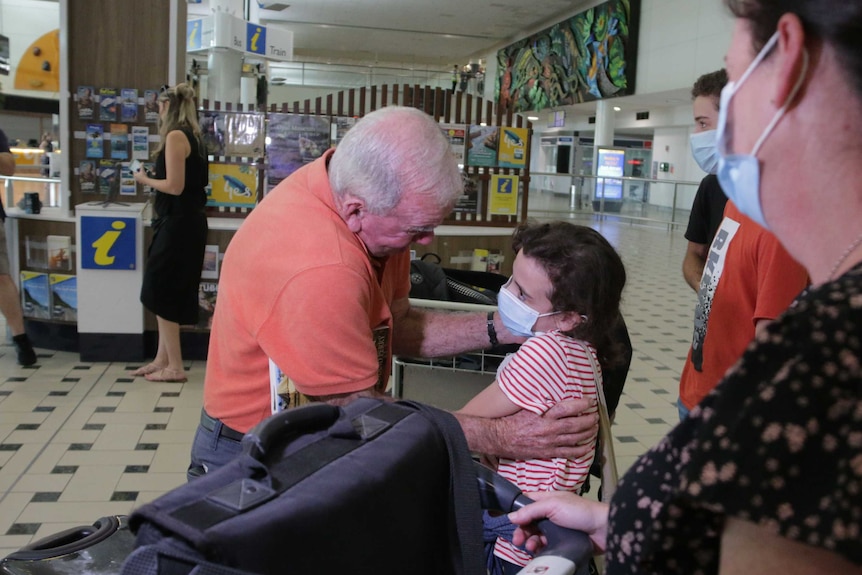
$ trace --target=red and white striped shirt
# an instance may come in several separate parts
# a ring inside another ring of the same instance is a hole
[[[601,372],[595,348],[587,342],[576,340],[557,331],[529,338],[520,348],[518,352],[508,357],[498,369],[496,381],[507,397],[523,409],[542,415],[559,401],[576,398],[597,398],[596,377],[601,378]],[[524,491],[576,491],[585,481],[595,456],[594,449],[578,459],[561,458],[520,460],[500,459],[498,473]],[[532,557],[500,537],[495,544],[495,555],[517,565],[525,566]],[[599,372],[595,374],[584,347],[592,354]],[[583,442],[594,446],[596,440],[595,433]],[[592,407],[583,413],[595,413],[598,407]]]

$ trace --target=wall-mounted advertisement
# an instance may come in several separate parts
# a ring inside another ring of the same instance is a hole
[[[621,149],[599,148],[597,154],[597,166],[596,170],[597,178],[596,182],[595,199],[600,200],[603,196],[605,200],[618,201],[622,201],[623,185],[623,179],[615,179],[624,177],[625,162],[625,150]]]
[[[209,168],[209,185],[207,191],[207,206],[224,207],[240,207],[253,208],[257,201],[258,177],[257,167],[246,164],[236,164],[210,163]]]

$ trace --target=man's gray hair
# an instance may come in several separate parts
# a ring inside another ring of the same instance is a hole
[[[378,215],[386,214],[397,206],[405,193],[432,196],[441,208],[452,205],[463,192],[462,178],[456,159],[438,123],[429,115],[415,108],[394,106],[388,106],[364,116],[345,135],[330,160],[328,172],[333,193],[339,197],[349,194],[363,199],[369,212]]]

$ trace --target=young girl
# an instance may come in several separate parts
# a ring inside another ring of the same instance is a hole
[[[618,318],[621,295],[626,279],[625,269],[618,254],[602,235],[590,228],[563,222],[522,224],[513,235],[513,249],[516,254],[512,277],[499,293],[498,308],[502,321],[510,331],[530,338],[500,365],[496,380],[461,409],[461,413],[486,417],[503,417],[524,409],[541,414],[560,401],[573,398],[597,398],[597,381],[601,381],[601,365],[608,367],[619,361],[622,349],[610,339]],[[560,458],[520,460],[499,459],[496,471],[525,491],[578,490],[587,476],[596,452],[592,448],[586,455],[574,460]],[[490,572],[497,574],[517,573],[532,557],[509,542],[513,528],[505,516],[493,517],[485,514],[486,550]],[[591,355],[598,369],[595,374],[587,354]],[[584,442],[592,446],[596,440],[595,434]]]

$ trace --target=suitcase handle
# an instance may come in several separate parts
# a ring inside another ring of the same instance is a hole
[[[535,558],[552,557],[560,558],[568,568],[557,572],[588,573],[589,561],[593,554],[593,545],[586,533],[561,527],[544,518],[536,523],[547,540],[547,545]],[[483,509],[497,510],[507,513],[520,509],[533,501],[523,494],[519,488],[492,470],[478,463],[475,463],[481,502]],[[532,573],[526,568],[521,573]]]
[[[314,403],[277,413],[255,426],[243,439],[244,450],[256,460],[260,460],[272,445],[283,442],[288,437],[304,434],[328,428],[339,418],[341,411],[339,407],[323,403]]]

